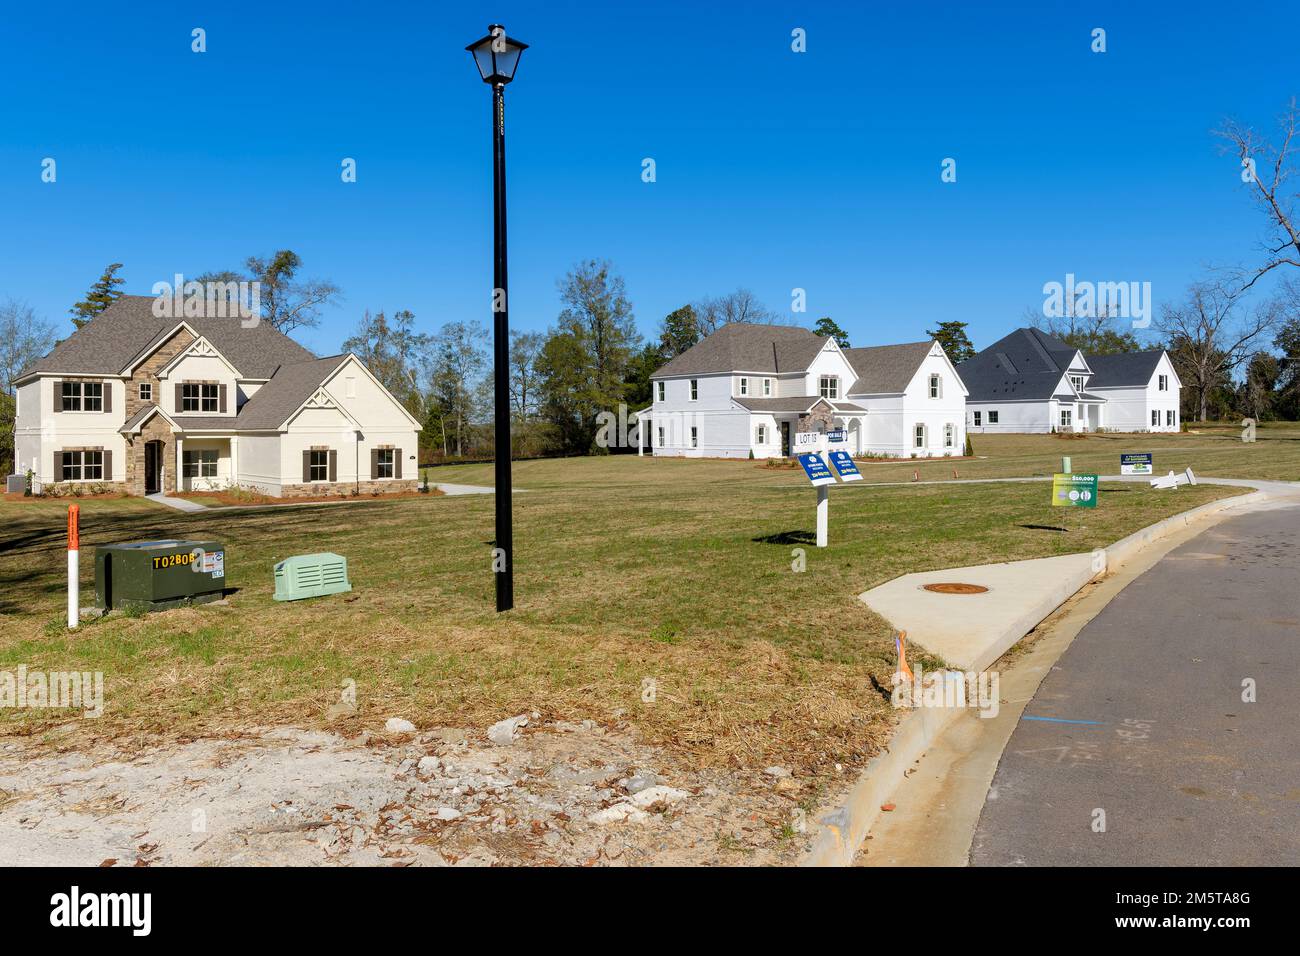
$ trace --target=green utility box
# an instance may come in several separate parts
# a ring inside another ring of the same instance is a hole
[[[326,552],[293,556],[274,565],[275,601],[289,601],[351,591],[347,568],[347,559],[341,555]]]
[[[211,602],[222,598],[225,585],[224,544],[215,541],[165,539],[117,544],[97,547],[95,553],[96,602],[98,607],[108,610],[126,607],[141,607],[147,610],[159,610],[186,604]]]

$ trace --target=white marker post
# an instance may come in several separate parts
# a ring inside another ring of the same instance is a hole
[[[816,546],[820,548],[827,547],[828,541],[829,485],[822,485],[817,487],[816,534]]]
[[[67,531],[68,537],[68,582],[67,625],[69,629],[75,629],[79,622],[79,506],[74,504],[69,506]]]

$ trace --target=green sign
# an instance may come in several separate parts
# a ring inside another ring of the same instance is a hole
[[[1052,485],[1052,507],[1081,507],[1096,508],[1099,489],[1099,476],[1094,474],[1054,474]]]

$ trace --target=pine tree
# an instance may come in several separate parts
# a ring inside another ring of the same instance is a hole
[[[114,302],[124,294],[116,288],[125,281],[116,275],[117,271],[122,268],[122,263],[113,263],[108,266],[100,277],[90,288],[85,299],[75,304],[70,310],[70,315],[75,326],[79,329],[110,306]]]
[[[952,320],[939,323],[937,330],[928,330],[926,334],[939,343],[952,363],[957,364],[975,356],[975,350],[966,332],[967,323]]]

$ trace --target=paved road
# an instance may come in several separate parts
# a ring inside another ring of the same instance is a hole
[[[1084,628],[1039,688],[1006,747],[983,808],[970,852],[971,865],[1300,865],[1300,505],[1252,513],[1223,522],[1181,546],[1127,588]],[[1242,681],[1250,677],[1257,683],[1257,703],[1242,702]],[[1105,811],[1105,833],[1092,832],[1097,809]]]

